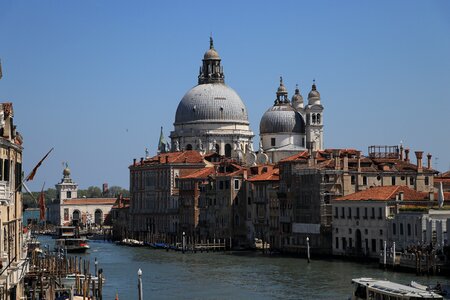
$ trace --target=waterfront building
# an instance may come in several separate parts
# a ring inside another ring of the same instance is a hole
[[[86,227],[95,226],[100,226],[104,224],[105,220],[108,220],[110,211],[116,200],[116,198],[78,198],[78,185],[71,177],[71,172],[67,165],[66,166],[63,171],[63,177],[59,183],[55,185],[56,189],[56,197],[48,207],[48,211],[47,220],[51,223],[58,226],[69,225]]]
[[[185,151],[161,153],[153,157],[143,158],[139,161],[134,160],[132,165],[129,166],[130,174],[130,205],[129,209],[130,219],[129,229],[130,237],[142,240],[164,240],[174,242],[181,239],[181,232],[178,231],[179,218],[178,211],[178,206],[179,190],[176,179],[182,177],[206,166],[204,158],[198,151],[192,150]]]
[[[1,269],[0,282],[0,299],[20,299],[24,294],[24,288],[23,277],[28,271],[28,265],[26,261],[27,252],[24,240],[22,218],[23,211],[22,194],[22,146],[23,141],[21,135],[17,132],[13,120],[14,113],[12,103],[8,102],[4,103],[0,103],[0,231],[1,235],[0,242],[0,265]],[[0,67],[0,79],[1,77],[1,65]]]
[[[354,193],[332,200],[333,220],[333,255],[348,256],[366,256],[378,259],[386,243],[387,249],[392,249],[395,242],[396,250],[402,252],[411,247],[432,245],[441,250],[449,243],[447,226],[450,214],[447,210],[440,210],[434,192],[420,192],[406,186],[381,186]],[[450,199],[450,193],[445,193],[445,199]]]
[[[411,164],[409,157],[409,150],[405,148],[405,158],[398,146],[370,146],[368,157],[362,157],[360,151],[349,149],[334,149],[312,152],[305,151],[279,161],[280,173],[280,188],[278,193],[280,204],[280,220],[282,247],[283,251],[296,253],[305,251],[307,236],[311,247],[316,253],[325,254],[331,254],[332,248],[332,234],[331,227],[332,221],[331,200],[373,187],[399,185],[406,186],[417,191],[426,193],[434,191],[433,182],[433,175],[437,172],[432,169],[422,166],[422,151],[416,151],[417,164]]]
[[[276,97],[274,105],[267,110],[262,117],[260,123],[260,129],[261,151],[267,155],[270,162],[275,163],[284,158],[308,149],[315,151],[323,149],[323,107],[321,103],[320,93],[317,90],[315,82],[312,86],[312,89],[308,96],[308,103],[305,107],[303,103],[303,98],[298,87],[296,89],[291,101],[289,101],[287,90],[280,76],[280,84],[276,93]]]
[[[130,202],[130,198],[125,198],[121,195],[119,195],[115,203],[112,208],[110,213],[111,217],[112,233],[112,240],[121,240],[128,237],[128,225],[130,221],[129,218],[130,217],[129,212]]]
[[[280,248],[279,229],[280,216],[279,213],[279,201],[277,196],[279,181],[279,169],[274,167],[273,165],[264,165],[259,167],[259,171],[257,175],[253,176],[247,180],[249,187],[249,195],[248,200],[251,204],[251,209],[252,225],[251,232],[254,232],[254,238],[261,240],[263,244],[268,243],[271,248]]]
[[[210,41],[210,48],[205,52],[198,76],[198,84],[187,92],[183,97],[178,106],[175,117],[174,128],[170,135],[172,151],[189,150],[197,150],[203,152],[213,151],[230,158],[243,159],[246,152],[252,148],[252,140],[254,135],[249,126],[247,109],[241,98],[232,88],[225,84],[225,77],[221,63],[221,59],[215,48],[211,36]]]
[[[248,170],[242,166],[226,159],[223,159],[213,165],[200,169],[193,173],[179,178],[179,199],[180,231],[185,232],[188,237],[192,240],[198,241],[207,240],[225,240],[227,245],[234,247],[251,247],[252,235],[248,229],[252,221],[248,216],[249,206],[247,202],[247,192],[245,181],[247,178]]]

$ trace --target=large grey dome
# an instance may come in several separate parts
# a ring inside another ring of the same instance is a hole
[[[194,87],[186,93],[180,102],[177,109],[175,119],[175,125],[185,123],[212,122],[210,121],[228,122],[232,123],[249,124],[248,120],[247,109],[239,96],[233,89],[222,83],[208,83],[206,84],[200,84]]]
[[[273,133],[298,133],[305,134],[305,124],[302,116],[289,104],[279,104],[275,105],[266,111],[263,116],[260,123],[260,134]]]

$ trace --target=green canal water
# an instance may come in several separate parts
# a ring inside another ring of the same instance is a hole
[[[142,271],[144,299],[348,299],[352,290],[351,279],[358,277],[372,277],[386,279],[406,284],[413,280],[425,284],[448,283],[449,279],[442,277],[418,277],[413,274],[381,270],[375,263],[357,263],[335,260],[313,260],[309,264],[301,258],[263,256],[257,253],[193,253],[169,252],[145,248],[132,248],[107,242],[91,241],[89,252],[80,256],[90,258],[92,267],[95,256],[99,262],[99,268],[103,268],[106,279],[104,288],[103,299],[115,299],[116,291],[121,300],[138,299],[137,282],[137,272],[140,267]],[[42,244],[53,248],[53,240],[48,237],[40,237]]]

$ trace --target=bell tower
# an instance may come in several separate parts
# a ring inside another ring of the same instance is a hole
[[[316,87],[315,80],[313,80],[312,88],[308,95],[308,104],[305,109],[306,121],[306,144],[307,148],[314,151],[318,150],[322,150],[324,148],[323,141],[323,112],[324,108],[321,104],[321,99],[320,94]]]

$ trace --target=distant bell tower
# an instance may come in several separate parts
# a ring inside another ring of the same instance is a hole
[[[308,95],[308,104],[305,109],[306,121],[306,145],[308,149],[314,150],[321,150],[324,148],[323,141],[323,112],[324,108],[321,104],[321,100],[319,90],[318,92],[314,79],[313,83],[312,88]]]
[[[70,170],[67,163],[65,163],[65,167],[63,171],[63,177],[60,183],[56,184],[57,201],[61,203],[65,200],[68,199],[77,198],[78,184],[77,184],[71,179],[70,174]]]

